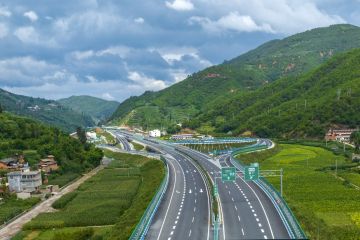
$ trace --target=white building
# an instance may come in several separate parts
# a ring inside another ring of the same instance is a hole
[[[150,137],[161,137],[161,131],[157,129],[150,131],[149,134]]]
[[[97,134],[94,132],[86,132],[86,135],[89,140],[97,140]]]
[[[9,189],[10,191],[19,192],[28,191],[32,192],[38,190],[42,184],[41,172],[39,171],[19,171],[15,172],[11,172],[7,174],[8,181],[9,185]]]

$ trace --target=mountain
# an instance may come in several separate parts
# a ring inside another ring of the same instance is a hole
[[[188,120],[199,114],[218,101],[235,97],[245,92],[253,91],[278,79],[289,76],[298,76],[320,65],[330,59],[334,54],[344,52],[356,48],[360,48],[360,28],[352,25],[342,24],[323,28],[318,28],[291,36],[281,40],[274,40],[267,43],[234,59],[193,74],[183,81],[161,91],[157,92],[147,92],[138,97],[132,97],[122,103],[110,119],[112,124],[124,124],[149,128],[167,126]]]
[[[199,116],[187,124],[192,127],[214,132],[225,133],[230,131],[234,134],[239,134],[249,130],[262,137],[309,137],[322,138],[327,130],[332,127],[346,127],[355,128],[360,126],[360,48],[349,52],[339,54],[318,68],[300,76],[283,78],[260,88],[252,92],[243,93],[234,98],[216,102],[211,105]]]
[[[86,115],[91,116],[96,123],[106,120],[113,114],[119,105],[119,103],[115,101],[109,101],[89,96],[71,96],[71,97],[59,100],[57,101],[62,105],[74,110],[75,111],[80,113],[84,113]]]
[[[85,127],[90,126],[94,126],[95,124],[91,117],[79,113],[74,111],[69,108],[63,106],[57,102],[52,100],[48,100],[39,98],[35,98],[14,94],[1,89],[0,90],[0,104],[4,110],[15,114],[29,117],[50,125],[56,126],[63,130],[67,132],[75,131],[78,126]]]

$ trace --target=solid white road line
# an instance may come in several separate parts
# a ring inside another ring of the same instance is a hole
[[[172,199],[174,194],[176,183],[176,177],[177,177],[175,168],[172,162],[170,161],[168,161],[173,169],[175,174],[174,186],[173,187],[172,193],[170,198],[170,202],[166,211],[163,223],[162,223],[159,234],[157,240],[159,240],[162,233],[163,228],[164,226],[164,222],[165,224],[168,213],[169,210],[171,205],[172,205]],[[177,220],[179,217],[180,216],[177,216]]]

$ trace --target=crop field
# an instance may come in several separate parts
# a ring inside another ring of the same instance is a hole
[[[164,170],[162,162],[143,157],[126,154],[107,152],[108,157],[114,158],[110,165],[96,175],[85,182],[75,191],[64,196],[55,202],[52,207],[58,211],[50,213],[43,213],[24,226],[23,230],[17,237],[17,239],[28,239],[29,236],[37,236],[30,239],[127,239],[141,217],[156,190],[162,181],[164,174]],[[52,233],[54,228],[62,230],[56,234]],[[61,238],[62,234],[66,238]],[[103,228],[107,230],[100,231]]]
[[[360,191],[350,186],[340,179],[335,176],[335,170],[332,170],[336,163],[340,166],[347,163],[346,158],[341,155],[335,155],[331,152],[319,147],[315,147],[299,145],[281,145],[269,155],[266,151],[262,152],[240,155],[236,157],[242,162],[260,162],[260,169],[284,169],[284,196],[290,207],[294,212],[310,239],[359,239],[360,233]],[[279,189],[279,178],[267,178],[277,189]]]
[[[62,187],[72,181],[79,177],[82,174],[78,173],[67,172],[62,174],[54,173],[48,176],[48,184],[46,185],[59,185],[59,187]]]
[[[12,196],[10,197],[5,199],[4,202],[0,203],[0,225],[16,216],[17,215],[30,208],[39,202],[41,200],[38,198],[30,198],[25,200],[17,199],[16,200],[16,196]]]
[[[196,144],[186,144],[185,146],[189,147],[193,149],[207,154],[210,153],[215,152],[213,151],[228,150],[246,146],[253,144],[255,143],[253,142],[249,142],[251,143],[240,143],[222,144],[200,144],[202,145]]]

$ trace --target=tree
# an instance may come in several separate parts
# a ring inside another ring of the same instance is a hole
[[[353,132],[350,137],[350,142],[352,142],[355,146],[355,153],[360,153],[360,131],[355,131],[357,132]]]
[[[3,109],[4,110],[2,105],[0,103],[0,114],[3,113]]]
[[[77,132],[76,130],[78,138],[80,142],[84,145],[86,143],[87,139],[85,129],[84,131],[81,127],[77,127]]]

